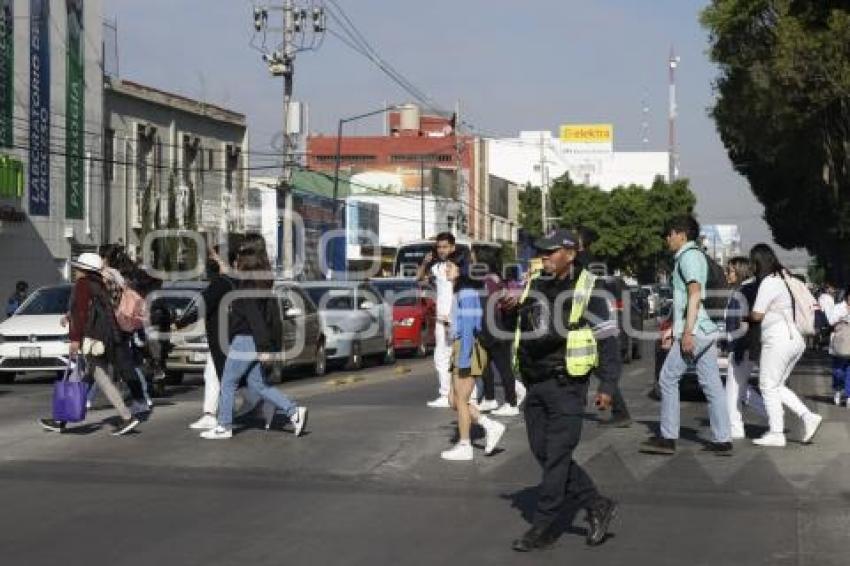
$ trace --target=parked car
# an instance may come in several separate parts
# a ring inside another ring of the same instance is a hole
[[[643,332],[644,322],[642,312],[636,302],[632,300],[626,283],[621,276],[606,276],[601,278],[607,291],[613,296],[612,309],[616,313],[619,331],[620,349],[623,363],[629,364],[632,360],[641,358],[640,341],[632,335],[636,332]]]
[[[631,286],[628,288],[631,300],[638,309],[642,318],[645,319],[649,317],[649,294],[647,290],[642,287],[636,286]]]
[[[185,373],[203,372],[209,352],[209,346],[207,342],[204,320],[200,318],[197,322],[183,329],[172,331],[170,335],[170,350],[166,359],[166,367],[167,383],[172,385],[181,383]],[[172,321],[183,315],[193,301],[200,298],[200,294],[207,286],[207,281],[164,282],[162,289],[154,296],[153,303],[163,305],[170,313],[170,317]]]
[[[425,357],[435,344],[434,328],[436,324],[435,303],[432,292],[427,287],[423,287],[414,280],[407,278],[384,278],[371,280],[372,286],[381,293],[382,297],[392,308],[394,335],[394,347],[397,353],[402,351],[413,353],[419,357]]]
[[[68,364],[69,354],[68,327],[61,324],[61,320],[68,311],[72,286],[67,284],[42,287],[32,293],[13,315],[0,324],[0,382],[11,384],[19,373],[51,371],[64,371]]]
[[[394,363],[395,353],[393,334],[393,318],[391,306],[382,299],[380,294],[369,282],[325,281],[300,282],[301,287],[306,291],[321,313],[322,326],[327,340],[326,346],[328,359],[337,362],[343,362],[348,369],[360,369],[363,365],[365,357],[372,357],[382,363]]]

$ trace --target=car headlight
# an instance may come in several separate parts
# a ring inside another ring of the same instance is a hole
[[[404,319],[396,321],[393,323],[397,326],[408,328],[413,326],[415,322],[415,318],[409,317]]]

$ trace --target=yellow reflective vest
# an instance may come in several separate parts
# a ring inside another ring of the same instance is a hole
[[[598,350],[596,340],[590,327],[580,327],[579,323],[586,310],[596,282],[596,277],[583,268],[575,286],[568,324],[565,353],[565,364],[569,377],[583,378],[591,371],[598,366]],[[519,348],[522,332],[519,324],[517,324],[513,347],[513,367],[515,375],[520,373],[519,360]],[[533,281],[541,276],[538,271],[532,275],[526,285],[519,301],[519,305],[526,301]]]

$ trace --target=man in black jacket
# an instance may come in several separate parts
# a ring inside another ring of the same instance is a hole
[[[595,340],[598,359],[594,371],[600,382],[594,402],[599,410],[610,408],[620,373],[617,321],[611,316],[608,301],[600,282],[596,281],[585,309],[578,323],[572,326],[569,321],[576,287],[584,270],[577,262],[577,238],[567,230],[559,230],[534,242],[543,259],[544,273],[531,279],[523,296],[513,307],[514,324],[522,333],[515,353],[520,374],[528,389],[524,410],[531,450],[544,471],[532,528],[513,544],[516,551],[538,550],[550,545],[556,540],[555,523],[568,501],[586,510],[590,528],[586,539],[589,545],[600,545],[605,539],[609,525],[616,512],[615,502],[600,495],[589,476],[573,459],[573,453],[579,442],[589,386],[589,372],[574,376],[568,371],[567,346],[567,330],[590,329]]]

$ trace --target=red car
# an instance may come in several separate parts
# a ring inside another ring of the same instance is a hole
[[[393,306],[394,345],[396,352],[408,352],[420,357],[426,356],[432,349],[435,343],[434,331],[435,323],[435,304],[432,291],[428,288],[420,285],[416,280],[408,278],[378,278],[370,280],[370,284],[381,293],[385,301]]]

